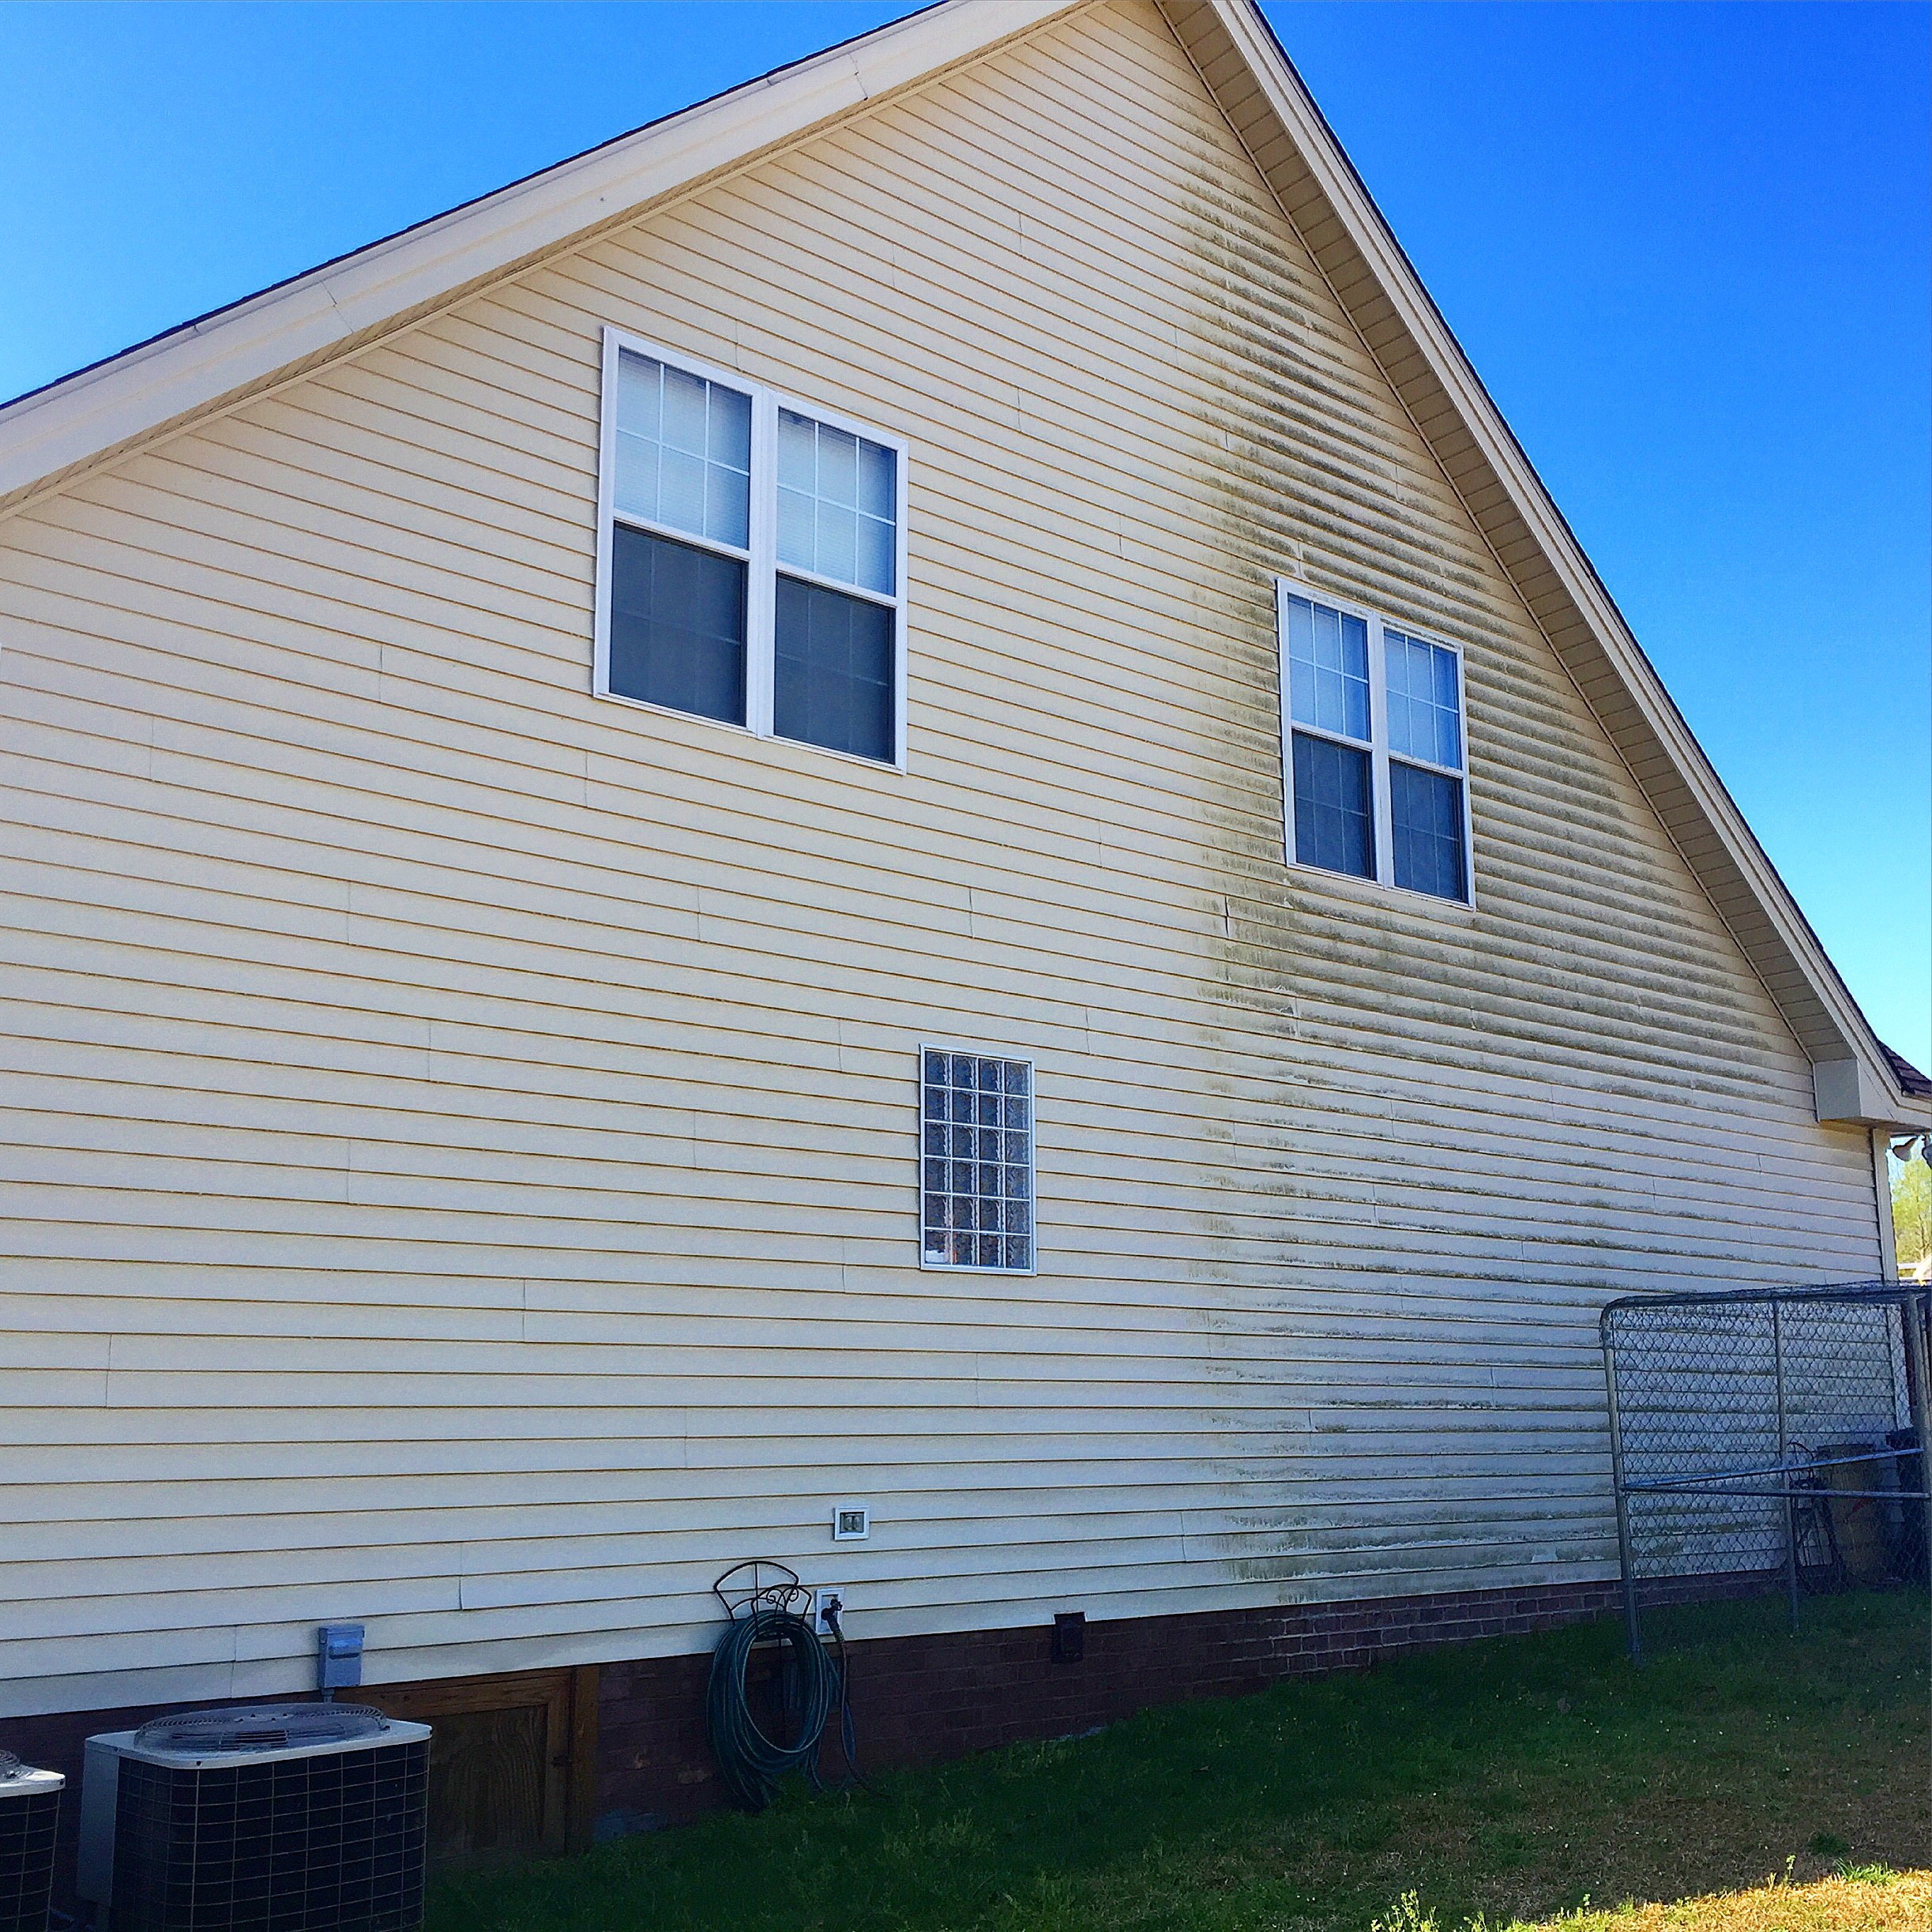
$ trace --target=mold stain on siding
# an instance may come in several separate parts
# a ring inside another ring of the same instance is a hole
[[[1715,1129],[1741,1089],[1760,1098],[1768,1005],[1659,830],[1287,222],[1220,129],[1180,145],[1171,182],[1193,259],[1193,299],[1177,330],[1188,387],[1204,393],[1194,470],[1204,522],[1252,577],[1252,595],[1219,615],[1231,678],[1219,755],[1250,760],[1250,784],[1220,787],[1202,863],[1230,882],[1223,920],[1203,922],[1204,1002],[1219,996],[1235,1027],[1203,1026],[1213,1099],[1256,1098],[1277,1130],[1242,1156],[1227,1211],[1203,1215],[1201,1233],[1228,1299],[1202,1315],[1212,1381],[1265,1389],[1314,1419],[1258,1458],[1250,1405],[1210,1415],[1230,1509],[1215,1531],[1190,1525],[1187,1551],[1240,1581],[1278,1584],[1285,1601],[1363,1557],[1363,1517],[1344,1498],[1351,1444],[1386,1445],[1423,1423],[1441,1441],[1503,1436],[1547,1451],[1577,1424],[1542,1395],[1423,1372],[1414,1387],[1349,1357],[1373,1337],[1427,1365],[1445,1296],[1489,1304],[1467,1332],[1511,1354],[1502,1332],[1542,1279],[1557,1289],[1558,1355],[1588,1380],[1594,1299],[1633,1282],[1629,1246],[1611,1224],[1657,1197],[1640,1172],[1602,1186],[1585,1137],[1563,1122],[1560,1096],[1540,1132],[1568,1145],[1570,1161],[1540,1163],[1547,1220],[1468,1255],[1467,1234],[1493,1218],[1508,1145],[1479,1167],[1430,1086],[1437,1068],[1621,1098],[1640,1110],[1619,1131],[1623,1159],[1644,1159],[1644,1106],[1704,1101]],[[1255,800],[1280,793],[1281,748],[1272,577],[1284,570],[1445,637],[1464,651],[1478,907],[1432,916],[1284,874],[1278,841],[1254,827]],[[1511,1488],[1509,1448],[1487,1445],[1460,1486],[1423,1476],[1378,1500],[1394,1543],[1467,1538]],[[1607,1529],[1599,1469],[1566,1501],[1516,1475],[1535,1560],[1604,1557]],[[1390,1271],[1361,1278],[1363,1255],[1336,1256],[1337,1220]],[[1341,1349],[1323,1376],[1302,1357],[1319,1340]],[[1251,1261],[1257,1208],[1271,1224],[1265,1262]],[[1291,1030],[1251,1024],[1283,1006],[1297,1017]],[[1532,1149],[1539,1129],[1522,1121],[1502,1130]],[[1324,1150],[1347,1118],[1342,1165]],[[1586,1460],[1602,1446],[1585,1419]]]

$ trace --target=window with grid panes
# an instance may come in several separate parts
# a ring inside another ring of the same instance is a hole
[[[1279,592],[1287,846],[1291,863],[1454,900],[1471,896],[1461,657],[1457,652],[1283,582]]]
[[[904,443],[784,400],[766,388],[651,348],[607,331],[603,476],[604,501],[595,689],[599,695],[662,708],[879,763],[903,765],[905,626]]]
[[[923,1265],[1029,1272],[1035,1266],[1033,1070],[1028,1062],[929,1048],[923,1053],[921,1073],[922,1257]]]

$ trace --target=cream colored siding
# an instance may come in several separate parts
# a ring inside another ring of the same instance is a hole
[[[276,1690],[303,1682],[316,1622],[362,1617],[381,1680],[698,1648],[716,1573],[757,1554],[849,1586],[858,1635],[1606,1575],[1613,1564],[1596,1307],[1638,1287],[1870,1274],[1878,1254],[1867,1137],[1814,1122],[1810,1066],[1481,539],[1157,12],[1135,0],[1088,10],[0,522],[7,1153],[0,1678],[17,1709]],[[911,438],[909,772],[904,776],[589,697],[600,331],[610,323]],[[1284,867],[1272,573],[1280,570],[1457,644],[1466,655],[1475,907],[1464,910],[1321,881]],[[1031,1057],[1038,1068],[1039,1274],[1027,1279],[918,1270],[915,1049],[922,1040]],[[868,1501],[871,1541],[833,1548],[831,1504]]]

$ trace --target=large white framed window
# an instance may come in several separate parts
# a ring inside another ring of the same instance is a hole
[[[907,442],[607,327],[603,349],[594,691],[597,697],[709,720],[763,738],[781,738],[901,770],[905,759]]]
[[[1034,1077],[1031,1061],[929,1046],[921,1050],[921,1266],[1030,1273],[1036,1270]]]
[[[1462,656],[1457,647],[1427,638],[1287,579],[1277,579],[1286,849],[1288,863],[1466,904],[1473,899]]]

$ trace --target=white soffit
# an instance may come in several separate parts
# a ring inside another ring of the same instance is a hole
[[[1815,1065],[1855,1066],[1820,1082],[1820,1116],[1922,1128],[1932,1124],[1932,1102],[1904,1094],[1887,1056],[1670,698],[1252,0],[1155,0],[1324,273],[1487,541]],[[1096,0],[942,0],[920,13],[724,94],[142,344],[0,408],[0,512],[73,472],[254,393],[699,182]],[[1827,1111],[1841,1094],[1855,1099],[1856,1114]]]

